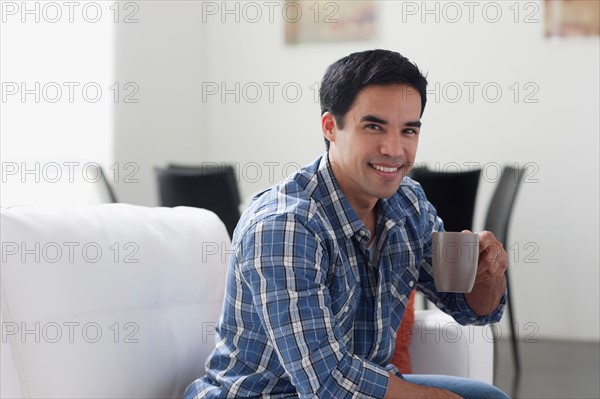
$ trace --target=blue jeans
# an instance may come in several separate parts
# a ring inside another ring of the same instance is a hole
[[[465,399],[510,399],[510,397],[496,387],[480,381],[464,378],[441,375],[422,375],[406,374],[402,377],[407,381],[411,383],[449,390]]]

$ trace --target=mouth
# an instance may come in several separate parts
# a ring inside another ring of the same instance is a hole
[[[405,165],[397,165],[379,164],[375,164],[369,163],[369,166],[374,170],[381,176],[387,178],[395,178],[399,176]]]

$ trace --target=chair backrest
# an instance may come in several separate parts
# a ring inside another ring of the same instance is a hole
[[[421,184],[428,200],[433,204],[436,209],[438,214],[444,222],[444,226],[447,231],[461,231],[465,229],[472,230],[473,217],[477,192],[481,170],[477,169],[462,172],[446,172],[434,171],[424,167],[413,168],[409,176]]]
[[[109,199],[111,203],[118,203],[118,201],[116,195],[112,186],[103,168],[99,165],[98,167],[99,171],[100,179],[105,187],[108,198]]]
[[[169,207],[180,206],[189,206],[207,209],[216,213],[226,226],[231,238],[240,216],[240,197],[234,168],[230,165],[223,165],[211,168],[171,165],[167,168],[155,168],[158,180],[160,205]]]
[[[500,241],[506,246],[507,242],[509,222],[513,207],[519,187],[524,175],[526,169],[522,169],[506,166],[503,171],[492,198],[489,206],[485,223],[485,230],[491,231],[496,237]]]

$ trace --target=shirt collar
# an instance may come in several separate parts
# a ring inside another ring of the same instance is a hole
[[[320,159],[317,172],[317,176],[321,193],[319,202],[322,204],[333,228],[338,231],[346,238],[357,236],[358,241],[370,239],[370,234],[348,201],[341,189],[333,173],[327,151]],[[382,231],[384,235],[396,225],[403,225],[407,216],[401,208],[392,204],[395,195],[390,198],[380,199],[377,208],[377,232]]]

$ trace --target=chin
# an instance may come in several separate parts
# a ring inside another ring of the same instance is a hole
[[[379,190],[376,194],[375,196],[380,199],[385,199],[389,198],[395,194],[399,188],[399,185],[393,189]]]
[[[383,194],[377,197],[380,199],[387,199],[393,196],[396,192],[395,190],[394,192]]]

